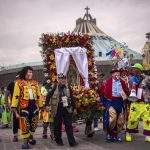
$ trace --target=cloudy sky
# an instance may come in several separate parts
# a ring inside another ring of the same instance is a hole
[[[91,9],[90,12],[93,17],[97,19],[97,26],[107,34],[120,42],[126,42],[128,46],[132,49],[140,53],[146,41],[145,34],[150,31],[150,0],[0,0],[0,65],[8,65],[21,63],[26,62],[38,61],[42,60],[40,54],[41,49],[38,45],[39,39],[42,33],[53,32],[63,32],[72,31],[75,27],[75,22],[79,17],[83,17],[85,12],[84,8],[88,5]]]

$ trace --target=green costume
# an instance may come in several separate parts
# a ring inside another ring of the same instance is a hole
[[[7,105],[6,104],[5,99],[4,101],[4,96],[2,93],[0,96],[1,101],[2,115],[2,125],[3,127],[7,127],[8,126],[11,119],[11,114]]]

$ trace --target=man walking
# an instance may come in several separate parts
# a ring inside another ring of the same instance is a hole
[[[46,98],[46,107],[48,111],[48,109],[49,103],[51,107],[51,114],[54,119],[54,134],[56,143],[60,146],[63,146],[63,142],[61,134],[62,122],[63,120],[64,122],[68,139],[69,144],[72,148],[73,147],[79,144],[75,141],[75,139],[73,134],[72,121],[72,113],[75,108],[75,103],[74,103],[72,94],[71,90],[66,83],[66,76],[63,73],[59,74],[58,75],[58,83],[54,85],[51,91],[50,90]]]

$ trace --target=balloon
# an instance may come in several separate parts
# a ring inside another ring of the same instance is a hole
[[[111,52],[112,57],[114,57],[116,53],[116,50],[112,50],[112,54]]]
[[[112,51],[110,51],[106,53],[106,57],[107,56],[111,55]]]
[[[125,53],[125,52],[122,48],[118,47],[120,48],[117,48],[117,52],[119,55]]]

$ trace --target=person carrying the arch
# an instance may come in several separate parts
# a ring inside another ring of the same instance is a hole
[[[59,74],[58,75],[58,83],[54,84],[51,91],[49,91],[46,97],[46,101],[45,103],[47,111],[49,111],[49,105],[51,108],[51,114],[54,119],[54,133],[56,144],[60,146],[63,146],[62,133],[61,131],[62,127],[62,121],[64,121],[65,126],[69,144],[72,147],[74,147],[78,145],[78,144],[75,140],[73,133],[72,120],[72,114],[76,106],[75,107],[75,102],[74,102],[71,88],[68,87],[66,80],[66,76],[62,73],[61,73]]]

